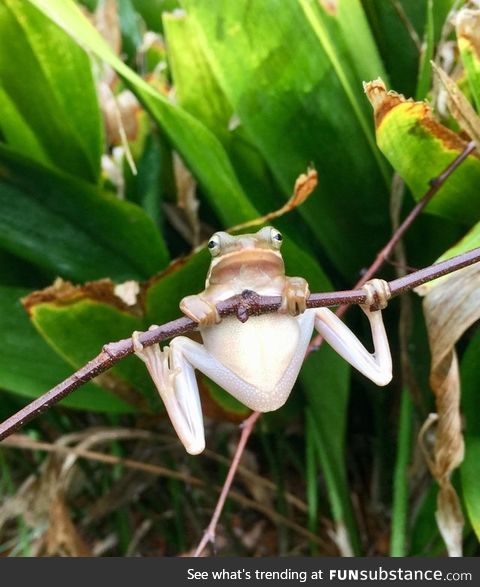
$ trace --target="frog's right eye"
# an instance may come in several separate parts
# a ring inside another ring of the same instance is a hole
[[[210,251],[211,255],[214,256],[218,255],[220,251],[220,240],[218,236],[217,235],[213,235],[209,241],[207,246]]]

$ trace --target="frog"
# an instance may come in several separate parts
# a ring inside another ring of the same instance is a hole
[[[369,280],[363,286],[367,302],[360,306],[369,320],[374,349],[371,354],[342,320],[328,307],[308,308],[309,286],[304,277],[288,277],[285,273],[285,264],[280,250],[283,242],[282,233],[269,225],[252,234],[232,235],[226,232],[215,232],[208,242],[211,260],[203,292],[182,298],[179,309],[197,324],[202,344],[186,336],[177,336],[161,349],[158,343],[144,348],[135,332],[132,337],[134,352],[144,362],[164,404],[176,432],[187,452],[193,455],[201,453],[206,447],[201,403],[195,370],[200,371],[250,409],[262,413],[277,410],[287,401],[300,371],[314,330],[356,369],[379,386],[386,386],[392,380],[392,359],[381,311],[386,307],[390,294],[388,283],[380,279]],[[219,303],[246,290],[252,291],[261,296],[281,296],[279,311],[250,316],[244,323],[234,315],[221,318],[216,307]]]

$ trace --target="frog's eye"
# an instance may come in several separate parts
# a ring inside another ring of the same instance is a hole
[[[273,228],[271,230],[271,241],[274,247],[279,249],[281,246],[283,239],[282,234],[277,230]]]
[[[220,240],[218,236],[217,235],[213,235],[209,241],[207,246],[210,251],[211,255],[214,256],[218,255],[220,251]]]

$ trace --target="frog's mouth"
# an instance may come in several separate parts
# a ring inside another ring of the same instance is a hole
[[[253,248],[227,253],[212,261],[209,278],[210,284],[219,283],[223,283],[240,275],[245,275],[251,272],[252,275],[259,274],[270,275],[272,278],[284,274],[284,263],[281,254],[276,251]]]

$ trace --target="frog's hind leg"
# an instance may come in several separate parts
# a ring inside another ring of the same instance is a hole
[[[138,340],[138,333],[134,333],[132,338],[136,355],[145,363],[151,377],[165,405],[167,412],[179,438],[189,454],[197,454],[203,451],[205,444],[202,412],[197,383],[192,365],[183,357],[181,349],[173,345],[165,346],[161,351],[158,343],[144,348]]]
[[[180,356],[215,382],[243,404],[253,410],[264,412],[276,410],[284,404],[288,397],[295,382],[304,359],[306,350],[312,334],[315,317],[315,310],[308,310],[296,318],[300,333],[296,350],[285,369],[281,378],[277,381],[272,381],[268,389],[262,389],[245,380],[211,355],[205,347],[185,337],[177,337],[171,342],[172,354],[174,361],[173,366],[182,368],[180,364],[175,362],[175,357]]]
[[[196,368],[248,407],[252,407],[258,395],[257,389],[236,374],[209,353],[204,346],[186,337],[179,336],[172,341],[170,346],[172,354],[172,367],[180,370],[177,376],[177,384],[184,389],[196,389],[196,395],[198,398],[198,390],[193,369]]]

